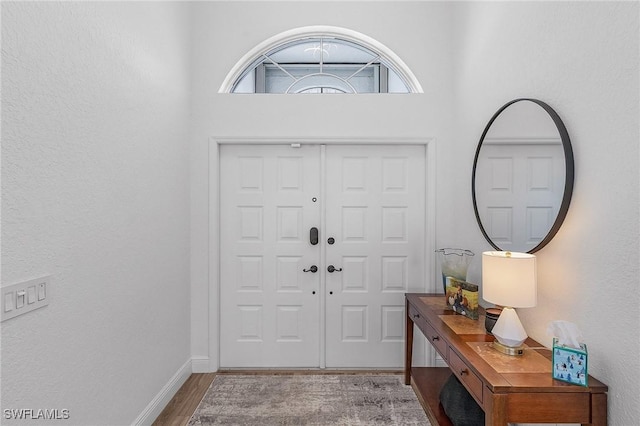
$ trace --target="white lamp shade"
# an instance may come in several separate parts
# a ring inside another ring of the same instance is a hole
[[[484,300],[498,305],[517,308],[525,308],[537,306],[537,286],[536,257],[532,254],[513,252],[495,251],[483,252],[482,259],[482,296]]]

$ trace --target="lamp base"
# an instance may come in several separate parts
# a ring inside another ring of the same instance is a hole
[[[524,353],[525,346],[523,345],[517,347],[513,347],[507,346],[501,343],[497,341],[492,342],[492,347],[496,350],[504,354],[512,356],[522,356]]]
[[[527,338],[527,334],[519,319],[515,309],[508,307],[504,307],[492,331],[492,333],[501,344],[508,347],[519,347],[524,343]]]

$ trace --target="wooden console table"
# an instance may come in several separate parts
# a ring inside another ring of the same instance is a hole
[[[584,425],[607,426],[607,386],[589,375],[587,388],[554,380],[551,373],[551,349],[540,349],[541,345],[530,338],[524,343],[530,348],[523,356],[515,357],[502,354],[491,348],[493,336],[485,332],[483,315],[477,320],[472,320],[446,309],[444,295],[407,293],[406,298],[406,311],[405,384],[412,385],[433,425],[452,425],[439,402],[439,391],[452,372],[457,376],[485,413],[485,425],[504,426],[510,423],[580,423]],[[414,323],[450,367],[412,367],[412,352]]]

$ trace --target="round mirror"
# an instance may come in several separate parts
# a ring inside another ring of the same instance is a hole
[[[475,213],[480,228],[487,241],[497,250],[534,253],[546,245],[558,231],[568,211],[574,182],[574,164],[573,153],[568,133],[559,116],[548,104],[535,99],[516,99],[506,104],[495,113],[485,128],[478,145],[475,156],[472,175],[472,194]]]

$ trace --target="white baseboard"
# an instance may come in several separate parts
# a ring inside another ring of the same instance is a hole
[[[152,425],[162,411],[189,377],[192,372],[192,360],[190,359],[185,362],[171,378],[169,381],[151,401],[138,417],[135,420],[131,425],[142,426]]]
[[[210,366],[210,361],[209,357],[193,357],[192,360],[192,373],[208,373],[213,372]]]

